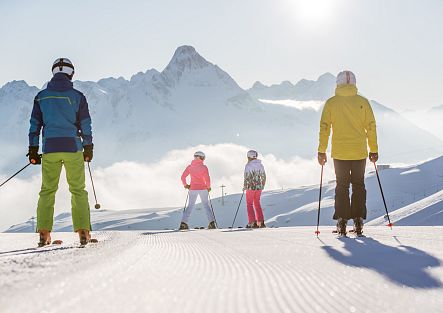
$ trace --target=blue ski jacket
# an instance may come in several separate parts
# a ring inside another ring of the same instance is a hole
[[[40,133],[42,129],[42,153],[63,152],[74,152],[83,151],[83,146],[92,144],[92,132],[91,119],[86,98],[81,92],[73,88],[73,84],[65,74],[61,73],[57,73],[53,77],[45,89],[39,92],[35,98],[30,121],[29,142],[29,146],[39,146]]]

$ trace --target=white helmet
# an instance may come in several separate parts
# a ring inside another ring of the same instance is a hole
[[[254,150],[251,150],[247,152],[247,157],[252,159],[256,159],[258,156],[258,152]]]
[[[198,151],[194,153],[194,157],[198,157],[202,159],[205,159],[205,155],[204,152],[200,151]]]
[[[53,64],[52,69],[53,76],[57,73],[63,73],[67,75],[71,80],[74,74],[74,67],[72,63],[69,59],[65,58],[58,58],[58,60],[57,58]]]
[[[354,74],[350,71],[349,71],[346,70],[339,73],[336,80],[337,86],[350,84],[352,85],[356,85],[356,78]]]

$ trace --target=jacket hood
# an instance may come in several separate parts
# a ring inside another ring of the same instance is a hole
[[[246,171],[257,171],[262,170],[263,167],[262,164],[261,160],[255,159],[251,161],[249,161],[246,165]]]
[[[335,95],[338,96],[353,96],[357,95],[358,90],[356,86],[351,84],[346,84],[348,85],[342,85],[337,87],[335,91]]]
[[[203,165],[203,160],[197,159],[195,159],[191,162],[191,166],[194,166]]]
[[[262,161],[258,159],[255,159],[248,162],[250,164],[261,164],[262,162]]]
[[[62,73],[56,73],[46,87],[50,90],[57,91],[65,91],[73,89],[73,85],[72,81],[68,78],[66,74]]]

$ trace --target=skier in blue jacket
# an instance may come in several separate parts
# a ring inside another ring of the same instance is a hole
[[[68,58],[58,58],[52,66],[53,77],[45,89],[39,92],[35,98],[30,122],[29,139],[29,161],[33,164],[42,164],[42,185],[37,210],[37,231],[40,235],[39,247],[52,243],[50,233],[52,231],[55,199],[62,167],[64,166],[69,187],[72,196],[71,201],[74,232],[78,232],[82,245],[91,241],[90,232],[91,228],[90,221],[90,212],[88,200],[88,194],[85,188],[85,173],[84,162],[90,162],[93,157],[93,149],[91,119],[86,99],[84,95],[73,87],[72,79],[74,74],[74,66]],[[39,155],[40,135],[42,130],[42,148],[43,156]]]

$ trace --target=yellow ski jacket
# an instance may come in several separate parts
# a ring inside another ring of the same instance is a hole
[[[331,128],[333,132],[332,137],[332,148],[331,155],[333,159],[344,160],[360,160],[365,159],[368,155],[367,147],[369,144],[370,152],[378,153],[376,126],[375,118],[369,101],[365,98],[357,94],[357,88],[353,85],[343,85],[336,88],[335,96],[327,100],[323,109],[320,123],[319,142],[318,152],[325,153],[327,149]]]

